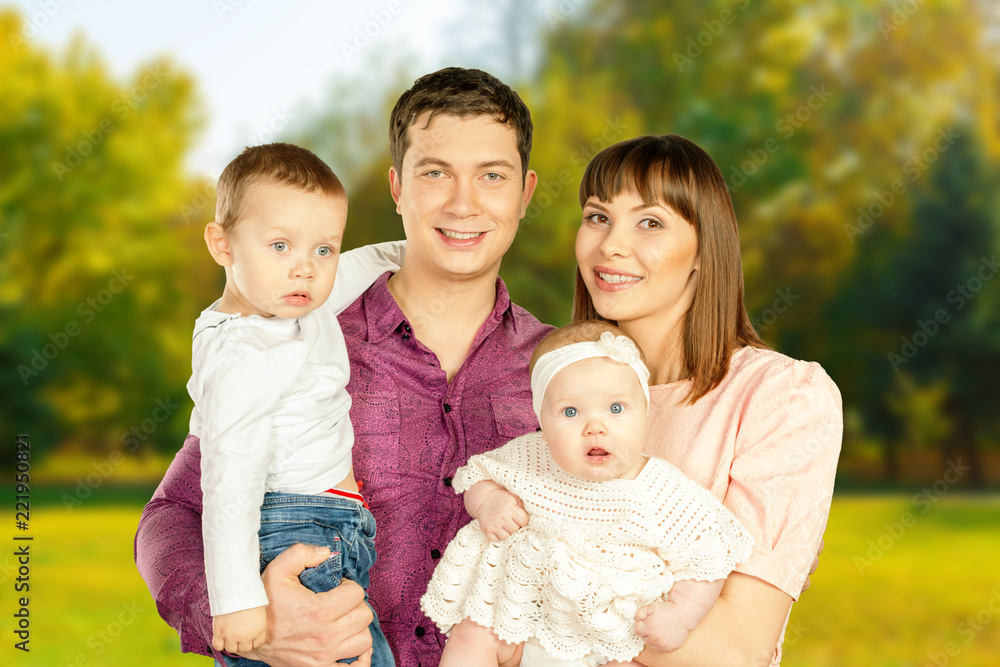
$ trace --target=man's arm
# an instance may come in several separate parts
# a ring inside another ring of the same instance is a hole
[[[135,558],[138,569],[151,593],[161,617],[179,633],[182,650],[222,659],[222,654],[211,649],[212,629],[205,575],[201,522],[200,455],[197,438],[189,435],[151,500],[143,510],[135,540]],[[275,667],[323,665],[362,654],[372,645],[368,627],[372,617],[361,588],[352,582],[345,582],[333,590],[317,594],[302,586],[296,577],[306,567],[318,565],[330,554],[327,550],[295,545],[270,563],[262,576],[268,599],[268,638],[263,646],[245,657],[263,660]]]

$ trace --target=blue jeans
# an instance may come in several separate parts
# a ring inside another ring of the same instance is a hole
[[[369,586],[369,571],[376,559],[375,543],[375,520],[369,511],[354,501],[329,495],[304,495],[266,492],[261,509],[261,524],[259,532],[261,571],[279,554],[296,543],[329,547],[334,554],[319,566],[305,569],[299,576],[301,584],[316,592],[328,591],[339,585],[344,578],[352,580],[367,590]],[[372,667],[394,667],[395,662],[376,615],[369,627],[373,641]],[[238,657],[226,656],[226,666],[231,667],[266,667],[266,663]],[[354,657],[341,662],[354,662]]]

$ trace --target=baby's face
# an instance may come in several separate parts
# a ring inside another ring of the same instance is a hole
[[[552,457],[556,464],[566,472],[591,481],[603,481],[617,478],[634,479],[645,465],[645,459],[642,455],[646,425],[647,405],[638,377],[630,367],[606,358],[590,358],[569,365],[554,376],[545,391],[541,411],[541,427]]]
[[[334,284],[347,213],[347,200],[316,192],[307,192],[285,184],[263,183],[252,188],[245,203],[245,215],[235,224],[228,237],[233,259],[227,286],[239,303],[241,313],[270,317],[297,318],[317,308],[327,300]]]

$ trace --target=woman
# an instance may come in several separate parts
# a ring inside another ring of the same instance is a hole
[[[579,195],[584,214],[576,244],[578,267],[573,319],[599,317],[614,322],[643,348],[651,373],[651,401],[645,452],[668,460],[715,494],[756,537],[752,558],[727,578],[719,601],[678,651],[663,655],[647,649],[636,659],[644,665],[777,665],[780,660],[780,645],[791,604],[802,590],[825,529],[842,435],[842,408],[838,389],[818,364],[794,360],[769,349],[755,333],[743,304],[743,282],[736,219],[723,176],[710,156],[689,140],[672,135],[640,137],[611,146],[596,156],[585,172]]]

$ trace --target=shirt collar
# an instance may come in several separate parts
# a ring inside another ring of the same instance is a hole
[[[406,318],[388,289],[387,281],[394,273],[386,272],[379,277],[364,296],[364,307],[369,341],[375,343],[386,338],[406,322]],[[484,323],[475,343],[491,333],[507,314],[512,312],[512,305],[508,291],[502,279],[498,275],[496,283],[496,303],[493,311]],[[516,322],[512,317],[512,322],[516,329]]]

